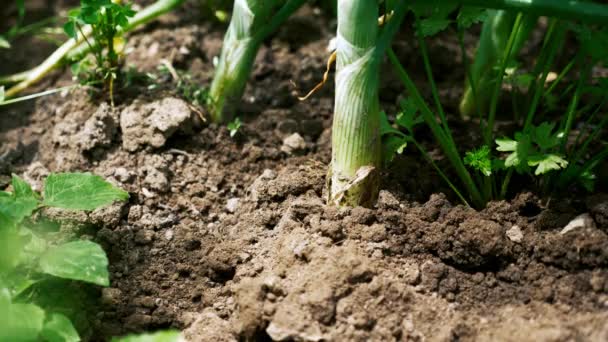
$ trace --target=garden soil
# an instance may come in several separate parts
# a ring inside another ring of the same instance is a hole
[[[261,50],[239,114],[244,124],[233,138],[225,127],[206,124],[204,110],[184,100],[169,72],[152,81],[137,81],[117,93],[115,109],[102,94],[79,90],[0,109],[0,186],[7,187],[12,172],[23,176],[38,188],[49,172],[88,171],[99,174],[130,192],[130,201],[89,213],[74,213],[48,210],[42,214],[61,224],[61,230],[98,241],[107,252],[110,262],[111,288],[88,287],[87,314],[77,319],[87,341],[103,341],[122,334],[170,328],[181,329],[190,341],[608,341],[608,196],[600,191],[592,195],[574,193],[564,197],[540,198],[523,186],[506,201],[493,202],[480,212],[460,204],[431,167],[409,147],[385,172],[379,200],[376,208],[337,208],[324,205],[324,187],[330,152],[333,82],[303,103],[296,98],[321,80],[335,23],[310,6],[301,10]],[[198,21],[196,5],[189,3],[184,8],[130,35],[126,62],[142,72],[157,73],[161,63],[186,72],[194,82],[208,86],[213,73],[213,59],[220,53],[223,25]],[[430,55],[448,112],[455,112],[462,81],[462,57],[453,33],[430,40]],[[406,32],[395,43],[396,51],[425,91],[421,62],[416,45]],[[393,114],[402,89],[387,66],[381,96],[386,112]],[[476,124],[452,119],[457,140],[474,147]],[[70,71],[55,72],[40,88],[70,84]],[[442,161],[427,131],[421,130],[420,137],[441,165]],[[32,47],[21,43],[15,54]],[[474,47],[472,35],[467,37],[467,46]],[[21,61],[13,68],[30,66]]]

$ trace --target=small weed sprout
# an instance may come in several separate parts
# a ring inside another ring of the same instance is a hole
[[[242,125],[242,123],[239,117],[236,117],[233,121],[227,124],[227,127],[229,131],[230,137],[234,137],[238,132]]]
[[[130,4],[122,4],[120,0],[81,0],[81,8],[70,11],[69,16],[70,20],[64,25],[64,31],[70,37],[76,39],[80,33],[84,37],[94,57],[96,64],[95,68],[83,68],[87,71],[84,82],[90,85],[101,83],[103,87],[109,91],[111,101],[113,105],[114,82],[118,78],[120,69],[120,58],[124,49],[125,41],[120,32],[129,25],[129,18],[133,17],[136,12],[132,10]],[[84,35],[83,28],[86,24],[92,27],[92,36],[94,43]],[[83,70],[82,66],[78,65],[79,72]]]

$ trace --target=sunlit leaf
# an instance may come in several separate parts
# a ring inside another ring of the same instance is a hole
[[[48,176],[45,183],[43,204],[47,206],[76,210],[91,210],[108,205],[115,201],[127,200],[129,197],[128,193],[104,180],[102,177],[87,173],[63,173],[59,174],[52,174]]]
[[[61,314],[53,313],[50,317],[44,324],[41,334],[45,341],[52,342],[79,342],[80,338],[76,330],[69,319],[65,316]]]
[[[104,251],[98,244],[90,241],[74,241],[50,249],[41,256],[40,261],[40,266],[43,272],[59,277],[68,279],[79,280],[105,286],[109,286],[108,260]]]

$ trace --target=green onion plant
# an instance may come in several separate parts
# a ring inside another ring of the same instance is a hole
[[[294,12],[306,1],[302,0],[235,0],[231,20],[223,41],[223,46],[209,92],[209,116],[213,122],[227,122],[231,120],[243,94],[256,56],[262,42],[282,24]]]
[[[379,72],[380,64],[387,48],[404,15],[405,7],[403,1],[396,5],[394,13],[388,25],[382,30],[378,29],[379,6],[377,0],[364,0],[360,1],[338,0],[338,21],[336,51],[337,55],[334,116],[332,130],[332,157],[327,186],[328,202],[338,205],[357,206],[355,205],[370,206],[374,204],[377,197],[379,185],[379,170],[382,162],[381,149],[379,92]]]
[[[459,35],[463,52],[462,33],[463,28],[483,17],[489,18],[489,24],[484,25],[484,34],[493,27],[508,31],[502,43],[504,47],[494,63],[491,80],[485,87],[490,90],[482,94],[486,97],[486,107],[480,116],[480,126],[483,145],[477,149],[463,153],[457,147],[446,118],[433,77],[430,60],[424,39],[426,29],[450,25],[451,19],[433,17],[429,23],[418,17],[416,26],[419,39],[419,45],[433,97],[434,108],[428,104],[395,54],[389,49],[389,58],[405,87],[408,97],[395,121],[399,128],[406,128],[408,135],[394,128],[385,120],[383,133],[389,136],[389,151],[401,152],[406,143],[413,142],[464,202],[481,209],[491,199],[503,198],[507,195],[513,174],[525,175],[533,179],[541,191],[549,195],[577,184],[589,189],[593,188],[593,170],[600,162],[608,157],[608,146],[600,140],[607,121],[599,116],[605,101],[606,81],[592,79],[592,66],[608,61],[608,54],[599,42],[608,40],[608,31],[583,24],[574,24],[554,18],[549,20],[543,43],[535,64],[529,72],[523,120],[520,130],[511,138],[501,135],[496,138],[495,121],[499,99],[507,68],[514,52],[527,35],[525,25],[535,23],[530,13],[538,15],[536,11],[515,14],[513,22],[506,26],[491,26],[497,23],[496,15],[508,15],[494,12],[490,15],[478,13],[465,7],[458,17]],[[569,86],[561,98],[569,98],[567,110],[560,120],[547,121],[548,112],[543,108],[543,104],[556,89],[555,85],[547,87],[548,74],[557,66],[555,62],[563,47],[563,42],[568,31],[574,31],[580,39],[581,49],[559,74],[556,80],[562,80],[576,69],[579,73],[574,86]],[[455,183],[431,160],[415,138],[413,129],[421,120],[427,124],[460,181]],[[464,63],[469,80],[475,79],[469,75],[479,70],[469,66],[465,58]],[[583,96],[595,93],[600,95],[581,106]],[[584,123],[584,128],[575,133],[574,128],[577,121]],[[591,149],[597,154],[590,157]]]
[[[499,77],[497,73],[502,59],[508,46],[510,36],[517,17],[517,13],[503,10],[490,10],[483,25],[478,47],[465,84],[464,94],[460,103],[460,112],[463,117],[470,117],[476,114],[486,113],[489,105],[493,87]],[[536,25],[537,17],[533,15],[525,15],[515,35],[515,39],[508,54],[512,60],[516,57],[526,41],[530,33]],[[512,61],[506,61],[509,65]]]

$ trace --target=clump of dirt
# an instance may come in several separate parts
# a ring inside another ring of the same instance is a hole
[[[440,340],[461,338],[510,340],[514,330],[533,330],[533,339],[598,338],[608,332],[601,322],[606,319],[608,274],[603,266],[598,269],[597,260],[589,261],[581,257],[607,244],[596,236],[604,232],[582,230],[570,232],[579,239],[595,243],[578,244],[579,255],[564,253],[564,258],[578,266],[574,272],[563,264],[554,265],[551,251],[534,248],[540,244],[553,244],[567,235],[555,230],[548,232],[535,227],[535,221],[519,214],[521,203],[496,202],[480,213],[461,206],[454,207],[440,194],[423,204],[400,201],[384,192],[377,209],[354,208],[342,209],[325,206],[320,196],[324,168],[314,164],[288,168],[276,175],[266,172],[253,183],[250,196],[241,201],[245,204],[236,212],[240,222],[226,229],[225,238],[241,246],[226,260],[238,260],[242,253],[247,254],[247,263],[234,263],[231,291],[225,302],[231,313],[224,319],[232,329],[225,331],[225,338],[259,338],[264,335],[278,341],[367,340],[419,339]],[[514,224],[519,224],[525,233],[519,242],[512,241],[505,232]],[[562,314],[579,323],[564,327],[560,321]],[[542,320],[542,325],[532,319],[517,319],[523,311]],[[187,331],[200,337],[204,328],[195,324]],[[497,312],[507,321],[486,318],[490,312]],[[525,195],[520,200],[535,200]]]
[[[183,133],[192,133],[192,122],[194,118],[193,113],[189,106],[185,101],[175,98],[168,97],[161,100],[149,103],[143,104],[136,101],[122,110],[120,117],[120,124],[122,135],[123,149],[133,152],[142,147],[149,146],[156,148],[162,147],[171,136],[179,130]]]
[[[434,169],[410,150],[385,171],[379,201],[374,208],[339,208],[324,205],[324,187],[331,140],[332,87],[326,86],[308,102],[298,102],[292,80],[305,90],[316,85],[324,71],[332,21],[307,5],[260,51],[240,114],[244,125],[233,139],[225,127],[202,123],[197,112],[172,89],[176,83],[169,78],[159,80],[159,90],[148,91],[147,85],[137,85],[118,94],[116,107],[94,102],[82,91],[38,100],[34,105],[9,107],[7,119],[1,116],[0,185],[7,184],[11,171],[21,174],[39,190],[42,179],[52,171],[92,171],[131,192],[130,202],[84,214],[48,210],[41,213],[61,223],[62,231],[95,239],[106,251],[110,260],[111,287],[96,290],[95,304],[90,307],[88,340],[101,340],[131,332],[169,328],[181,328],[189,341],[282,341],[501,340],[524,341],[551,340],[608,340],[608,195],[600,193],[589,196],[542,199],[524,190],[508,201],[492,202],[481,212],[454,203]],[[169,16],[149,28],[135,33],[129,40],[129,62],[151,73],[164,60],[187,72],[196,83],[207,84],[213,71],[212,58],[219,53],[224,27],[193,25],[189,8]],[[440,85],[455,108],[463,74],[454,58],[440,58]],[[394,110],[401,89],[386,70],[382,106]],[[459,50],[455,39],[441,36],[429,44],[436,55]],[[399,39],[396,44],[397,53],[405,56],[416,49],[414,41]],[[462,140],[474,140],[467,123],[450,124]],[[311,39],[294,37],[293,30],[315,33]],[[419,61],[408,56],[405,65],[415,66]],[[412,74],[415,80],[425,78],[421,70]],[[431,156],[440,156],[429,143]]]

